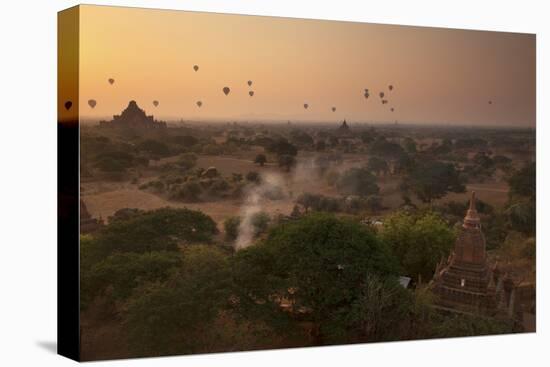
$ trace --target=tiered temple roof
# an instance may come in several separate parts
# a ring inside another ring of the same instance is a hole
[[[134,128],[132,129],[151,129],[166,128],[166,122],[155,120],[152,115],[146,115],[145,111],[140,108],[135,101],[132,100],[124,111],[119,115],[114,115],[112,121],[100,121],[100,126],[105,127]]]
[[[486,252],[485,239],[481,228],[480,219],[475,206],[475,193],[472,192],[469,208],[467,212],[461,229],[455,243],[454,251],[444,264],[442,260],[438,265],[431,286],[437,297],[437,304],[442,308],[458,311],[495,315],[501,307],[504,289],[503,284],[503,278],[493,274],[493,270],[488,264]],[[510,302],[505,301],[506,305]]]
[[[341,124],[336,130],[334,134],[336,136],[340,138],[353,138],[354,136],[346,120],[344,120]]]

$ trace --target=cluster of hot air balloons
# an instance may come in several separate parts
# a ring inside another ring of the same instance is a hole
[[[386,95],[384,91],[380,91],[382,92],[379,92],[379,96],[383,105],[389,103],[388,99],[384,98]],[[370,97],[370,92],[368,88],[365,88],[364,91],[363,95],[366,100]],[[303,108],[307,110],[309,108],[309,104],[304,102],[303,107]],[[393,91],[394,87],[391,83],[388,87],[388,91]],[[334,106],[330,108],[332,112],[336,112],[336,107]],[[394,112],[394,107],[391,107],[389,111]]]
[[[382,105],[388,104],[389,102],[384,91],[380,91],[378,94]],[[96,99],[88,99],[88,105],[93,109],[96,107],[97,103]],[[225,96],[229,95],[231,91],[230,87],[226,86],[221,89]],[[370,97],[370,92],[368,88],[365,87],[363,95],[366,100]],[[64,105],[65,109],[68,110],[71,108],[73,103],[70,101],[66,101]],[[114,78],[108,78],[107,80],[110,85],[112,85],[116,82]],[[154,107],[158,107],[160,103],[158,100],[153,100],[152,103]],[[248,92],[249,97],[253,97],[255,94],[254,90],[250,89]],[[197,107],[202,108],[203,102],[199,99],[196,103]],[[390,93],[394,90],[394,86],[391,83],[387,88]],[[199,65],[193,65],[192,69],[196,72],[200,71],[199,70]],[[248,79],[247,84],[249,88],[253,85],[253,81]],[[309,104],[304,102],[303,107],[306,111],[309,107]],[[331,110],[332,112],[336,112],[336,107],[332,105]],[[488,100],[488,104],[491,105],[493,104],[493,100]],[[395,107],[390,107],[390,111],[393,112],[395,111]]]
[[[388,104],[389,101],[386,97],[385,99],[386,94],[384,91],[380,91],[379,94],[380,100],[383,105]],[[370,94],[369,89],[365,88],[364,91],[364,96],[367,100],[370,96]],[[388,85],[388,89],[390,92],[393,91],[394,87],[392,84]],[[391,107],[389,111],[394,112],[394,107]]]

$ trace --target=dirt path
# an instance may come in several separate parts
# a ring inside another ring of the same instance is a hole
[[[509,188],[489,187],[483,187],[475,185],[467,185],[467,189],[471,191],[483,191],[492,192],[507,193],[509,192]]]

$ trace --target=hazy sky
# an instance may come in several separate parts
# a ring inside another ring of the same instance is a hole
[[[82,117],[104,117],[119,113],[132,98],[143,108],[158,119],[257,119],[337,121],[345,118],[351,121],[390,121],[459,124],[535,126],[535,35],[379,25],[358,23],[231,15],[127,8],[82,6],[80,16],[80,109]],[[378,95],[383,90],[389,102],[383,106]],[[94,110],[86,102],[92,98],[98,101]],[[227,97],[221,90],[225,85],[232,89]],[[371,92],[367,100],[363,95],[365,87]],[[202,109],[195,106],[198,100],[203,102]],[[153,99],[161,103],[155,108],[152,104]],[[107,78],[115,78],[115,83],[110,85]],[[192,68],[196,63],[200,68],[197,73]],[[395,86],[393,92],[388,90],[389,83]],[[254,90],[255,96],[249,97],[248,90]],[[252,87],[248,87],[247,80],[253,80]],[[310,104],[306,111],[303,107],[304,103]]]

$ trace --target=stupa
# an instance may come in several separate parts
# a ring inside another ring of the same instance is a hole
[[[438,306],[452,310],[487,314],[494,315],[497,310],[497,292],[501,290],[494,284],[501,279],[495,279],[493,272],[487,261],[485,238],[481,229],[480,219],[475,206],[475,192],[472,192],[470,204],[454,246],[454,250],[445,263],[441,261],[438,265],[431,286],[437,297]]]
[[[353,136],[353,135],[349,126],[346,121],[345,119],[339,127],[338,127],[336,131],[336,135],[339,137],[346,137],[348,138]]]

